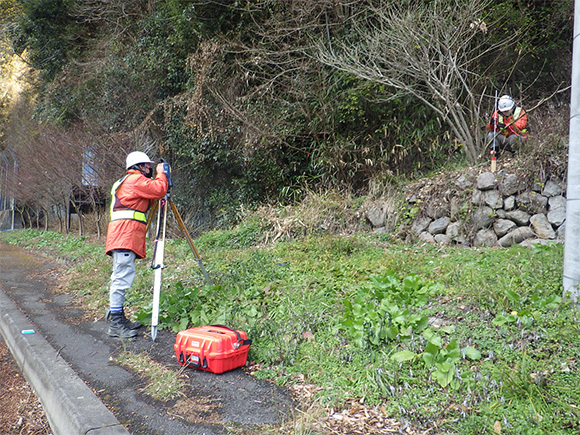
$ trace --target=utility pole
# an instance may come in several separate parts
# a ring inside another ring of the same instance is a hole
[[[566,213],[563,282],[563,296],[570,299],[577,305],[580,301],[580,34],[580,0],[575,0],[574,13],[574,24],[572,70],[572,81],[570,105],[569,147],[568,160]]]

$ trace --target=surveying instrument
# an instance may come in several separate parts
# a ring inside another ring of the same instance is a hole
[[[164,260],[164,249],[167,219],[168,204],[171,209],[181,230],[182,231],[193,254],[205,278],[206,284],[214,285],[208,274],[204,266],[201,258],[193,243],[192,239],[171,197],[171,189],[173,185],[170,166],[165,159],[161,159],[166,177],[168,182],[168,188],[164,198],[155,201],[148,215],[146,231],[149,230],[154,216],[157,212],[157,227],[154,245],[154,250],[151,268],[154,269],[154,284],[153,301],[151,325],[151,335],[153,342],[156,339],[159,314],[159,307],[161,283],[161,272],[166,267],[163,262]]]

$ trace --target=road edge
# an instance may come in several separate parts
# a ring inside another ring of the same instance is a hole
[[[23,331],[34,331],[34,326],[0,288],[0,331],[22,373],[33,389],[41,402],[50,425],[56,435],[67,435],[80,434],[99,435],[130,434],[113,414],[78,376],[42,335],[37,332],[23,334]]]

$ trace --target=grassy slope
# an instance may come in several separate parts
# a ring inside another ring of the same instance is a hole
[[[337,408],[353,399],[362,400],[388,414],[424,428],[435,427],[450,433],[493,433],[500,424],[503,434],[578,433],[580,399],[578,362],[580,338],[575,310],[560,302],[563,248],[559,245],[533,248],[481,249],[405,245],[388,241],[382,236],[361,233],[350,236],[317,235],[260,246],[264,234],[257,220],[248,221],[231,231],[210,231],[195,241],[217,286],[204,286],[199,269],[183,240],[172,240],[166,247],[165,292],[160,320],[177,331],[191,324],[224,323],[246,330],[253,341],[249,359],[260,364],[257,376],[274,378],[280,384],[302,382],[317,385],[319,402]],[[27,230],[2,234],[2,240],[34,247],[74,263],[67,277],[67,291],[75,288],[97,315],[105,306],[110,265],[99,244],[93,245],[78,237]],[[152,277],[147,261],[140,264],[136,283],[129,302],[141,318],[147,319]]]

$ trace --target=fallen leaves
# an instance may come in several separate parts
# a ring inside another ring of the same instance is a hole
[[[11,355],[5,343],[0,341],[0,416],[0,433],[4,434],[19,433],[25,433],[30,435],[51,433],[44,411],[39,401],[26,381],[18,372],[18,368]]]
[[[329,429],[334,433],[341,434],[352,434],[371,435],[394,434],[422,435],[430,432],[420,432],[393,418],[389,418],[385,412],[385,408],[381,406],[377,407],[369,407],[354,400],[347,403],[348,407],[337,412],[331,409],[329,415],[325,418],[324,422]]]

